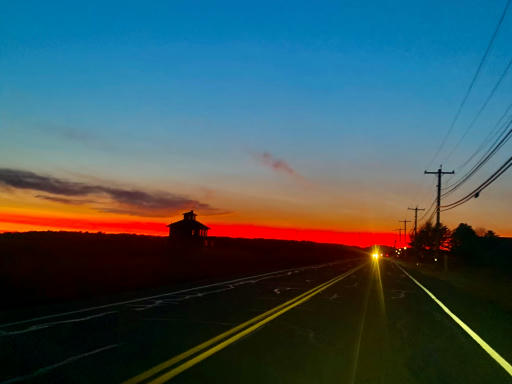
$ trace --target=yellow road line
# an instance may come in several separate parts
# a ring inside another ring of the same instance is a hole
[[[481,348],[485,350],[508,374],[512,376],[512,365],[509,363],[477,334],[467,325],[459,318],[438,299],[426,288],[413,277],[403,268],[399,264],[395,264],[414,282],[434,300],[453,320],[481,346]]]
[[[255,324],[238,333],[226,340],[218,344],[206,351],[198,355],[166,373],[149,382],[148,384],[157,384],[164,383],[169,380],[219,351],[223,349],[247,335],[253,332],[260,327],[308,300],[319,293],[348,276],[357,270],[363,267],[361,264],[360,266],[353,269],[318,287],[317,289],[275,313],[267,317]]]
[[[316,287],[311,290],[304,293],[295,298],[288,301],[272,309],[249,320],[223,333],[218,335],[213,338],[194,347],[166,361],[157,365],[150,369],[122,383],[125,384],[133,384],[138,383],[177,363],[186,358],[212,345],[254,323],[266,317],[306,295],[312,291],[320,287]],[[334,278],[323,284],[321,286],[335,279]]]
[[[147,379],[189,357],[234,334],[242,330],[236,335],[201,354],[150,382],[153,383],[160,383],[168,380],[224,348],[247,334],[252,332],[268,322],[307,300],[318,293],[337,282],[350,275],[365,265],[365,263],[348,271],[282,304],[239,325],[168,360],[155,366],[148,370],[122,383],[125,384],[135,384]],[[255,323],[257,323],[244,331],[243,329],[250,326]]]

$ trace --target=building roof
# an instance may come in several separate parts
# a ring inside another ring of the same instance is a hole
[[[202,229],[210,229],[210,228],[196,220],[184,220],[184,219],[177,222],[166,225],[169,227],[172,229],[179,228]]]
[[[183,213],[184,219],[181,220],[174,223],[168,224],[167,227],[178,229],[178,228],[195,229],[210,229],[210,228],[203,224],[199,222],[195,219],[197,215],[197,213],[196,215],[192,209],[191,211]]]

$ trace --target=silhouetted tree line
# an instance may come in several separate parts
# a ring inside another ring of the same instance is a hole
[[[460,223],[454,230],[450,230],[443,224],[438,225],[428,222],[418,229],[416,236],[412,233],[410,242],[411,250],[411,254],[416,257],[418,261],[431,262],[439,259],[440,256],[448,255],[449,259],[460,264],[479,266],[493,266],[512,265],[512,239],[498,237],[493,231],[481,229],[475,230],[471,225],[464,223]]]

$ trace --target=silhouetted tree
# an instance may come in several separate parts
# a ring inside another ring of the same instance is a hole
[[[483,237],[484,241],[489,245],[493,245],[494,246],[497,242],[499,238],[494,231],[490,230],[488,231],[487,231]]]
[[[460,223],[457,228],[453,232],[450,240],[451,246],[451,253],[455,256],[464,261],[470,263],[474,261],[478,255],[480,251],[480,239],[476,233],[471,226],[465,223]]]
[[[494,231],[490,230],[486,232],[486,233],[482,239],[483,241],[483,246],[487,252],[491,253],[492,252],[496,252],[501,242],[499,237]],[[505,254],[510,258],[510,253],[506,251],[502,253]]]
[[[477,232],[469,225],[462,222],[453,232],[451,240],[451,251],[453,255],[457,257],[462,261],[469,264],[487,264],[493,261],[489,259],[491,253],[495,249],[499,242],[498,237],[493,231],[485,231],[481,229]]]
[[[411,250],[410,254],[415,256],[419,261],[433,260],[440,257],[445,259],[445,269],[447,266],[447,256],[450,255],[453,259],[459,263],[476,266],[485,266],[512,265],[512,259],[510,249],[512,249],[512,240],[504,239],[500,239],[493,231],[482,228],[473,229],[469,224],[460,223],[451,233],[445,226],[441,225],[437,227],[430,222],[428,222],[418,229],[416,236],[411,233]]]
[[[421,260],[426,257],[433,258],[435,251],[440,250],[445,251],[449,249],[450,243],[450,232],[448,228],[442,224],[438,225],[434,225],[429,221],[419,228],[416,235],[413,235],[410,243],[411,247],[415,250]]]

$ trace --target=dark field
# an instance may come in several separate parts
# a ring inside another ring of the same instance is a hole
[[[508,298],[505,280],[500,286],[498,276],[506,277],[506,268],[493,266],[491,276],[452,257],[450,272],[441,274],[438,264],[421,264],[394,258],[371,259],[367,250],[344,246],[299,242],[214,238],[210,248],[184,250],[172,247],[166,238],[142,236],[55,232],[0,235],[4,305],[0,318],[0,383],[162,383],[170,381],[181,383],[463,383],[510,383],[509,362],[512,358],[511,334],[512,314]],[[455,321],[454,314],[505,359],[500,364]],[[413,279],[418,279],[453,312],[450,316]]]
[[[114,235],[98,233],[49,232],[29,232],[25,233],[5,233],[0,235],[0,285],[4,307],[16,307],[128,293],[142,289],[184,286],[295,267],[328,262],[346,258],[365,256],[365,252],[358,248],[338,245],[273,240],[249,239],[211,238],[213,246],[201,249],[177,249],[164,237],[129,235]]]

